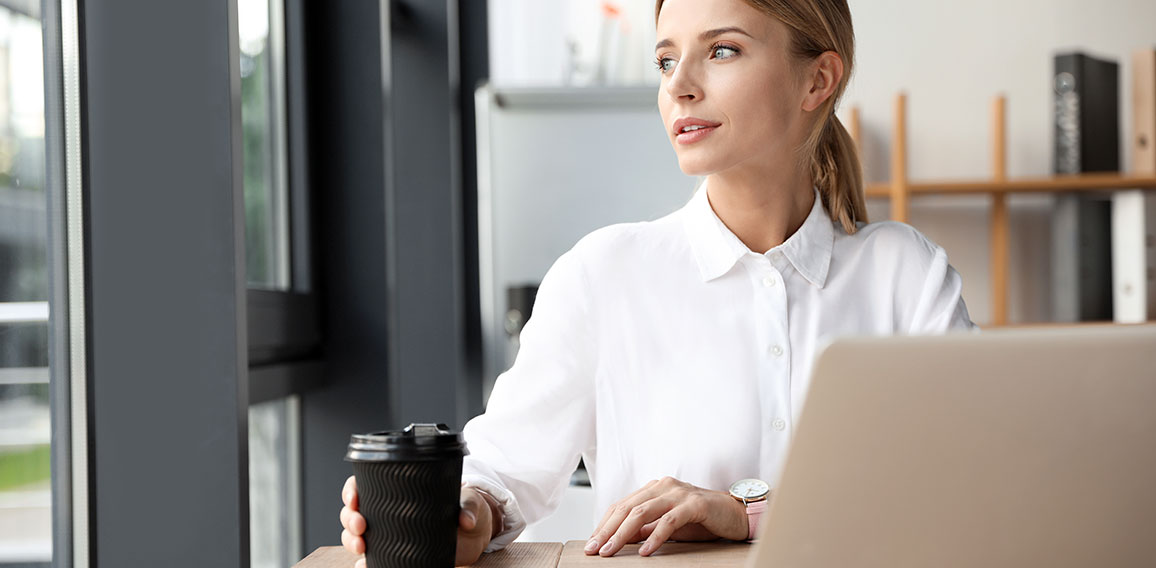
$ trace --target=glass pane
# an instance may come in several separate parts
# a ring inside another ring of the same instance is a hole
[[[288,251],[289,247],[286,178],[285,110],[284,59],[281,39],[283,26],[279,6],[266,0],[239,0],[238,5],[241,58],[240,65],[242,105],[244,179],[246,219],[246,246],[249,287],[287,291],[290,286]]]
[[[296,396],[250,406],[249,414],[250,518],[251,568],[281,568],[295,564],[300,558],[300,483],[296,472],[300,472],[298,402]]]
[[[45,192],[44,92],[41,24],[35,11],[17,12],[21,3],[0,6],[0,565],[47,563],[52,555],[48,341],[47,199]]]

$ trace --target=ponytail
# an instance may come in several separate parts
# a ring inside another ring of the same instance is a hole
[[[833,114],[821,125],[814,144],[808,144],[812,149],[810,163],[812,178],[830,218],[840,223],[846,234],[854,234],[858,228],[857,222],[868,222],[864,195],[861,165],[853,140],[838,118]]]

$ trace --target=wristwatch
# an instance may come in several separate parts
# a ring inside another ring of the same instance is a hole
[[[737,481],[731,485],[729,492],[732,497],[745,505],[748,518],[748,525],[749,529],[748,540],[753,540],[757,533],[762,514],[765,512],[770,491],[769,485],[762,480],[750,478]]]

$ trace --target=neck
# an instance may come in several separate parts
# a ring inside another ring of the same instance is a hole
[[[728,229],[751,251],[763,253],[785,242],[804,222],[813,206],[815,197],[809,175],[796,171],[787,177],[769,175],[765,172],[728,172],[715,173],[707,177],[709,203],[716,214]]]

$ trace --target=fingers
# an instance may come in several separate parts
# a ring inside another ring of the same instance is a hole
[[[343,530],[341,537],[343,547],[354,554],[364,554],[365,548],[364,539],[358,536],[354,536],[347,530]]]
[[[477,519],[475,513],[464,506],[463,505],[459,517],[459,525],[462,530],[467,531],[473,531],[477,526]]]
[[[682,491],[684,484],[676,479],[668,477],[660,480],[651,481],[640,489],[610,508],[586,545],[584,550],[587,555],[602,554],[602,550],[607,548],[608,542],[635,507],[652,499],[660,494]],[[615,543],[623,546],[627,542]]]
[[[342,490],[342,497],[344,505],[339,515],[343,530],[341,534],[342,546],[354,554],[363,554],[365,550],[364,540],[360,535],[364,534],[366,525],[364,517],[356,511],[357,507],[356,481],[354,476],[350,476],[346,481]],[[365,562],[362,558],[355,564],[355,568],[365,568]]]
[[[677,504],[668,496],[662,496],[634,506],[614,533],[598,551],[599,555],[606,557],[613,556],[627,544],[639,541],[641,530],[645,525],[661,518]]]
[[[640,529],[640,538],[644,540],[648,538],[652,534],[654,529],[657,524],[661,519],[659,519],[646,524]]]
[[[650,492],[654,482],[650,482],[641,489],[628,496],[607,510],[598,526],[585,546],[583,551],[588,555],[598,554],[612,535],[634,506],[651,498]]]
[[[467,533],[480,532],[486,532],[487,538],[492,527],[487,521],[490,519],[489,505],[479,492],[471,487],[464,487],[461,489],[460,500],[461,512],[459,516],[459,527]]]
[[[674,532],[688,523],[690,505],[680,504],[669,510],[653,525],[653,529],[649,536],[639,550],[640,556],[648,556],[654,553],[665,542],[670,539]]]
[[[622,500],[624,502],[630,501],[637,496],[641,496],[652,488],[655,484],[659,483],[659,480],[651,480],[642,487]],[[598,529],[601,529],[615,512],[614,506],[607,509],[602,518],[597,525]],[[597,534],[597,528],[596,530],[594,534]]]
[[[345,482],[342,492],[343,503],[355,511],[358,509],[357,496],[356,481],[355,477],[351,475]]]
[[[459,516],[459,527],[455,557],[455,566],[463,566],[472,565],[477,562],[489,542],[493,528],[490,506],[481,493],[470,487],[463,487],[461,491],[461,512]]]
[[[630,501],[623,501],[610,508],[604,521],[584,547],[584,552],[588,555],[601,554],[603,549],[609,549],[612,545],[610,541],[611,537],[626,518],[635,505],[632,498]]]
[[[340,518],[343,528],[349,531],[354,536],[359,536],[364,534],[366,526],[365,519],[361,514],[347,507],[343,507],[340,514]]]

